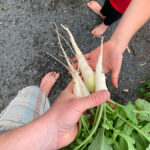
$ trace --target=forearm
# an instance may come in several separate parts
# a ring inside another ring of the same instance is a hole
[[[110,40],[117,44],[118,49],[122,52],[125,50],[129,42],[138,29],[144,25],[142,24],[146,24],[145,23],[150,17],[150,0],[132,0],[132,1],[129,6],[125,13],[121,19],[120,22],[117,27],[112,36]]]
[[[7,132],[0,135],[0,149],[7,150],[14,150],[12,149],[19,150],[56,150],[57,145],[57,141],[55,139],[56,134],[57,136],[57,131],[55,128],[53,119],[51,119],[51,115],[50,117],[48,113],[43,116],[35,121],[17,129],[10,131]]]

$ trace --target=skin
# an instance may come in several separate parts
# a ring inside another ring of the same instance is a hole
[[[107,18],[105,17],[107,16],[103,16],[100,12],[100,11],[102,8],[100,4],[98,2],[94,1],[91,1],[87,3],[87,6],[94,12],[98,15],[103,19]],[[94,28],[91,32],[91,34],[97,37],[101,35],[107,30],[108,26],[104,24],[104,22],[100,24]]]
[[[40,89],[46,94],[47,97],[49,94],[51,89],[55,83],[58,78],[59,78],[59,74],[55,72],[50,72],[46,74],[43,78],[40,85]]]
[[[104,43],[103,58],[103,69],[105,74],[108,74],[106,73],[111,72],[111,77],[112,85],[116,88],[118,88],[118,79],[121,68],[122,62],[123,54],[129,42],[133,36],[147,21],[150,17],[150,1],[148,0],[132,0],[132,1],[121,19],[120,22],[116,28],[110,39],[106,42]],[[98,47],[86,55],[85,54],[86,59],[93,69],[95,69],[95,68],[99,54],[99,51],[100,47]],[[76,57],[75,59],[74,57],[73,61],[77,61]],[[76,62],[75,66],[79,65]]]
[[[60,95],[56,100],[52,106],[46,113],[36,120],[19,128],[0,134],[0,149],[7,150],[14,150],[12,149],[19,150],[56,150],[61,148],[71,143],[74,139],[77,134],[78,130],[78,126],[77,124],[80,118],[81,114],[87,110],[87,109],[92,108],[101,104],[105,102],[110,98],[110,93],[106,90],[100,91],[93,94],[87,97],[81,98],[77,97],[73,94],[72,83],[71,81],[66,88]],[[44,92],[46,92],[53,86],[54,82],[51,82],[50,78],[51,79],[56,81],[56,79],[58,75],[56,73],[50,74],[48,74],[43,78],[40,86]]]
[[[103,19],[107,17],[105,16],[103,16],[100,12],[100,11],[102,8],[100,4],[98,2],[94,1],[91,1],[87,3],[87,6],[94,12],[98,15]]]

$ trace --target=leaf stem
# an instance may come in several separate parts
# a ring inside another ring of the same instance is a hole
[[[82,127],[82,123],[80,119],[79,122],[79,126],[78,124],[79,128],[78,133],[76,138],[78,138],[81,132]]]
[[[91,132],[87,138],[79,145],[75,148],[72,150],[77,150],[85,144],[87,143],[85,142],[89,142],[88,141],[93,135],[96,131],[101,120],[102,115],[103,111],[103,104],[99,106],[98,105],[99,111],[96,123],[92,130],[91,131]]]
[[[110,99],[107,101],[109,102],[122,108],[123,108],[125,107],[117,103]]]
[[[90,133],[89,129],[88,128],[85,120],[83,116],[83,114],[80,119],[85,130],[89,133]]]
[[[150,139],[139,129],[131,123],[118,114],[117,115],[118,117],[125,122],[130,126],[136,130],[142,135],[150,142]]]

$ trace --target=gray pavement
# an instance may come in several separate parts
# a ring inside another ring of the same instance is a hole
[[[69,82],[71,78],[68,76],[67,71],[64,67],[41,51],[44,50],[52,54],[64,62],[64,59],[57,55],[61,52],[59,47],[57,38],[54,27],[51,23],[56,21],[57,25],[64,24],[68,26],[72,32],[79,46],[84,53],[86,53],[97,47],[100,43],[99,39],[94,37],[90,34],[90,30],[102,21],[100,18],[87,8],[86,4],[89,0],[17,0],[0,0],[0,110],[2,110],[21,89],[30,85],[39,85],[41,79],[48,71],[55,71],[60,73],[61,75],[51,92],[49,98],[50,102],[52,103]],[[114,89],[110,83],[110,76],[109,74],[107,80],[109,89],[112,95],[112,99],[123,104],[130,100],[134,101],[139,95],[136,89],[141,86],[143,81],[150,78],[150,21],[145,25],[143,26],[130,42],[129,47],[132,48],[131,53],[125,52],[121,73],[119,79],[119,89]],[[117,24],[112,25],[105,34],[105,41],[109,39]],[[66,50],[70,57],[73,57],[68,47],[64,45]],[[59,25],[59,30],[66,38],[66,33]],[[128,89],[128,92],[124,92],[123,89]],[[134,49],[136,53],[136,58],[133,50]]]

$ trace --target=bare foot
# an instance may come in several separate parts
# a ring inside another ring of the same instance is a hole
[[[45,75],[42,79],[40,86],[40,88],[46,95],[47,96],[48,96],[51,89],[58,78],[59,76],[59,74],[55,72],[49,72],[49,73]]]
[[[105,19],[103,18],[107,18],[100,13],[101,8],[102,8],[98,2],[94,1],[91,1],[87,3],[87,6],[93,11],[97,14],[102,18]]]
[[[101,24],[94,28],[91,32],[94,36],[98,37],[102,35],[106,30],[108,27],[109,26],[107,26],[103,23],[101,23]]]

